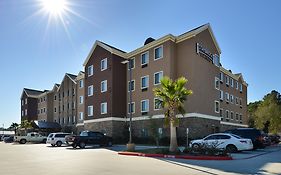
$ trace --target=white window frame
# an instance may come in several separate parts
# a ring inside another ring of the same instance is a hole
[[[239,121],[239,113],[236,112],[235,115],[235,120],[238,121]]]
[[[243,121],[242,117],[243,117],[241,113],[239,115],[239,121]]]
[[[141,105],[140,103],[141,108],[141,112],[144,113],[145,112],[149,112],[149,99],[144,99],[146,100],[141,100]],[[142,102],[146,102],[147,100],[147,110],[145,111],[142,110]]]
[[[156,100],[163,101],[159,98],[154,98],[154,110],[156,111],[164,109],[162,108],[156,109]]]
[[[27,104],[27,98],[25,98],[25,104]]]
[[[54,112],[57,113],[57,107],[54,107]]]
[[[163,45],[162,45],[160,46],[159,46],[155,48],[154,49],[153,56],[154,54],[154,61],[158,60],[163,58],[163,54],[164,50],[163,49]],[[162,52],[161,57],[157,58],[155,58],[155,52],[158,48],[162,48]]]
[[[107,80],[103,80],[102,82],[101,80],[101,93],[103,93],[107,91]],[[104,90],[103,88],[103,83],[105,86]]]
[[[236,85],[236,90],[240,89],[239,88],[239,82],[237,81],[235,81]]]
[[[234,120],[234,112],[232,110],[230,113],[230,119],[233,120]],[[231,114],[232,114],[232,115],[231,116]]]
[[[27,112],[28,112],[26,108],[25,110],[25,116],[27,116]]]
[[[229,102],[230,98],[230,96],[228,92],[225,92],[226,103],[227,102]]]
[[[220,100],[222,100],[223,102],[224,98],[224,93],[221,89],[220,92]]]
[[[135,102],[130,103],[132,104],[133,104],[133,109],[132,114],[136,113],[135,112]],[[130,114],[130,104],[129,102],[128,105],[128,114]]]
[[[141,62],[141,66],[149,64],[149,51],[147,51],[143,53],[142,52],[140,61]],[[142,63],[142,55],[145,55],[146,53],[148,57],[147,58],[147,62],[146,63]]]
[[[93,87],[93,85],[90,85],[89,87],[88,85],[88,89],[87,93],[88,97],[91,96],[93,96],[93,90],[94,92]],[[89,93],[89,89],[92,89],[90,95]]]
[[[83,80],[79,80],[79,88],[83,88],[84,86],[84,80],[82,79]]]
[[[134,57],[130,59],[129,60],[128,64],[127,62],[128,68],[129,71],[130,69],[130,60],[134,62],[133,67],[131,69],[132,71],[135,67],[135,57]]]
[[[90,107],[89,105],[87,109],[89,110],[87,110],[88,116],[93,116],[94,110],[93,111],[93,106],[91,105]],[[90,110],[90,114],[89,112]]]
[[[219,101],[215,101],[215,113],[220,113],[220,102]],[[216,111],[216,104],[218,104],[218,111]]]
[[[158,85],[161,84],[160,80],[162,79],[164,75],[163,72],[164,71],[158,71],[160,72],[155,72],[154,75],[154,83],[153,81],[154,85]],[[156,74],[160,74],[161,72],[162,76],[159,80],[159,83],[156,84],[155,82],[156,78],[155,80]]]
[[[145,75],[147,76],[142,76],[141,79],[141,84],[140,82],[141,86],[141,89],[144,89],[149,88],[149,75]],[[147,86],[148,87],[142,87],[142,79],[144,78],[147,77],[147,83],[148,81]]]
[[[23,117],[24,115],[24,111],[22,109],[21,113]]]
[[[229,85],[229,78],[231,78],[227,75],[225,75],[225,79],[226,85],[230,86]]]
[[[83,116],[83,112],[79,112],[79,120],[82,121],[84,117]]]
[[[226,111],[225,115],[226,113],[225,118],[228,119],[230,118],[230,114],[229,110],[226,110]]]
[[[222,72],[220,72],[220,82],[223,82],[224,73]]]
[[[243,92],[243,87],[242,83],[238,84],[240,85],[239,88],[240,92]]]
[[[215,89],[220,90],[220,81],[218,77],[215,77]],[[217,86],[218,83],[218,88]]]
[[[89,65],[91,66],[88,66],[87,71],[88,77],[92,76],[93,74],[94,69],[93,71],[93,65]]]
[[[219,109],[219,114],[223,116],[220,116],[221,118],[224,118],[224,115],[223,115],[223,108],[221,108]],[[221,112],[222,111],[222,112]],[[221,114],[222,113],[222,114]]]
[[[103,71],[107,69],[108,67],[108,62],[107,58],[103,58],[105,59],[102,59],[100,64],[101,68],[101,71]],[[103,63],[106,63],[104,64],[105,66],[103,69]]]
[[[231,93],[230,97],[230,101],[233,105],[234,103],[234,97]]]
[[[239,98],[237,97],[235,97],[235,104],[238,105],[239,105]]]
[[[131,82],[134,82],[134,85],[132,91],[131,89],[132,92],[135,91],[135,80],[131,80]],[[128,92],[130,92],[130,81],[128,81]]]
[[[84,96],[79,96],[79,104],[83,104],[84,102]]]
[[[107,114],[107,102],[102,102],[104,103],[101,103],[100,108],[101,106],[101,114]],[[103,111],[103,106],[105,106],[105,111]]]
[[[230,78],[230,86],[233,87],[234,87],[234,82],[233,78]]]
[[[241,99],[240,97],[239,102],[240,107],[242,107],[243,102],[242,101],[242,97]]]

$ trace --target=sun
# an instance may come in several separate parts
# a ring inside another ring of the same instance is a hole
[[[55,16],[55,17],[63,14],[67,9],[67,0],[40,0],[41,2],[41,4],[45,12],[49,13],[49,15],[54,16]]]

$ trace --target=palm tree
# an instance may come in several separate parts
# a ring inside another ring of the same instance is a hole
[[[182,116],[185,112],[183,105],[184,107],[184,101],[186,101],[188,95],[192,94],[192,90],[188,90],[183,86],[185,86],[187,82],[187,78],[181,77],[174,81],[172,80],[168,77],[163,77],[161,80],[161,88],[155,88],[154,91],[155,96],[159,98],[159,102],[164,109],[164,116],[165,114],[164,124],[170,126],[170,146],[169,151],[172,152],[176,152],[178,147],[177,142],[176,128],[179,124],[179,120],[176,115],[178,114],[182,114]]]
[[[14,129],[15,133],[16,136],[16,132],[19,126],[19,124],[17,123],[12,123],[10,127],[8,128],[13,129]]]

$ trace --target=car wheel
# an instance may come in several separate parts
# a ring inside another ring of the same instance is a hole
[[[226,150],[228,153],[234,153],[238,151],[237,147],[234,145],[227,145]]]
[[[26,139],[21,139],[20,142],[20,144],[25,144],[27,142]]]
[[[58,147],[61,147],[62,143],[61,141],[57,141],[56,144]]]
[[[196,144],[192,144],[192,148],[195,150],[198,150],[200,146],[198,145],[200,144],[194,143]]]
[[[81,149],[85,148],[86,144],[83,142],[82,141],[79,145],[79,146]]]
[[[55,144],[51,144],[52,147],[55,147]]]
[[[42,143],[46,143],[47,141],[47,139],[43,139]]]
[[[77,144],[75,143],[74,142],[72,146],[75,150],[77,148]]]

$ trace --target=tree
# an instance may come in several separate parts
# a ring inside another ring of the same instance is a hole
[[[14,130],[16,136],[16,132],[19,126],[19,124],[17,123],[12,123],[10,127],[9,128]]]
[[[281,98],[280,93],[276,91],[272,91],[272,92],[268,94],[264,97],[262,102],[259,104],[257,109],[254,114],[256,116],[255,121],[255,126],[259,128],[264,130],[268,130],[269,132],[276,133],[281,131]]]
[[[21,120],[20,128],[23,128],[26,135],[26,130],[29,128],[34,128],[32,126],[32,122],[31,122],[27,120],[23,120],[22,122]]]
[[[263,101],[255,101],[257,102],[249,103],[248,106],[248,112],[249,116],[248,123],[249,127],[253,127],[251,128],[255,127],[255,121],[256,117],[255,112],[257,111],[258,107],[261,103]]]
[[[184,103],[186,100],[188,95],[192,94],[192,90],[187,90],[184,86],[186,85],[187,81],[188,80],[183,77],[181,77],[174,81],[172,80],[168,77],[163,77],[161,80],[161,87],[159,88],[155,88],[154,90],[155,96],[159,98],[161,102],[161,105],[164,109],[164,116],[165,114],[164,124],[170,126],[170,146],[169,151],[172,152],[176,152],[178,147],[177,142],[176,127],[177,127],[179,123],[179,119],[177,118],[177,114],[182,114],[182,116],[185,112],[184,107]]]

